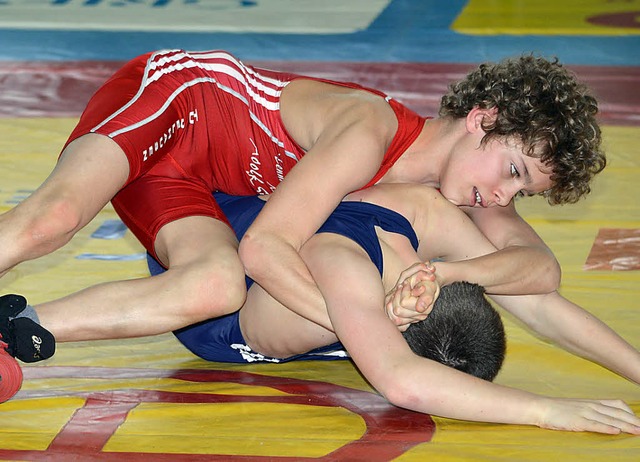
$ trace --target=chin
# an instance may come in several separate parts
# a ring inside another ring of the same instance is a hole
[[[461,206],[460,201],[456,200],[455,198],[449,197],[446,193],[441,190],[440,191],[441,195],[448,201],[453,204],[457,206]]]

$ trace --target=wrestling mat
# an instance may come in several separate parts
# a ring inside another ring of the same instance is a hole
[[[462,1],[228,1],[222,0],[86,1],[0,0],[0,211],[5,212],[30,194],[46,177],[89,96],[125,59],[155,48],[229,49],[246,61],[274,68],[357,82],[384,90],[423,114],[434,114],[448,82],[461,76],[477,62],[530,51],[557,56],[591,85],[600,100],[609,165],[597,180],[588,199],[577,205],[551,208],[537,198],[522,200],[518,209],[554,250],[563,268],[562,294],[603,319],[636,347],[640,347],[640,121],[639,2],[579,1],[554,2]],[[209,363],[195,358],[169,334],[151,338],[61,344],[52,360],[24,367],[24,386],[12,400],[0,405],[0,460],[97,461],[268,461],[461,461],[640,461],[640,437],[547,431],[532,427],[469,423],[418,414],[393,407],[371,389],[349,361],[240,365]],[[105,281],[146,276],[141,245],[122,226],[109,206],[62,250],[40,260],[22,264],[0,280],[0,293],[22,293],[34,304]],[[536,338],[507,315],[508,355],[497,383],[555,396],[623,399],[640,414],[640,387]]]

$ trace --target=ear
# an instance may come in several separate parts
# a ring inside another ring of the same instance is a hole
[[[494,107],[487,109],[483,109],[478,107],[474,107],[466,116],[466,128],[468,132],[473,134],[481,132],[482,136],[484,136],[484,131],[482,127],[486,124],[492,122],[497,116],[498,109]]]

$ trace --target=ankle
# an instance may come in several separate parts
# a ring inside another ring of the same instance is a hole
[[[36,323],[40,325],[40,321],[36,311],[35,310],[31,305],[27,304],[25,308],[14,316],[13,317],[9,316],[9,321],[11,321],[18,318],[22,318],[22,317],[30,319]]]

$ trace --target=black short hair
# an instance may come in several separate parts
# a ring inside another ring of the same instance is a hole
[[[414,353],[491,382],[498,373],[503,363],[506,349],[506,341],[503,322],[499,314],[486,298],[484,288],[476,284],[465,282],[456,282],[442,288],[432,311],[425,320],[412,324],[403,334]]]

